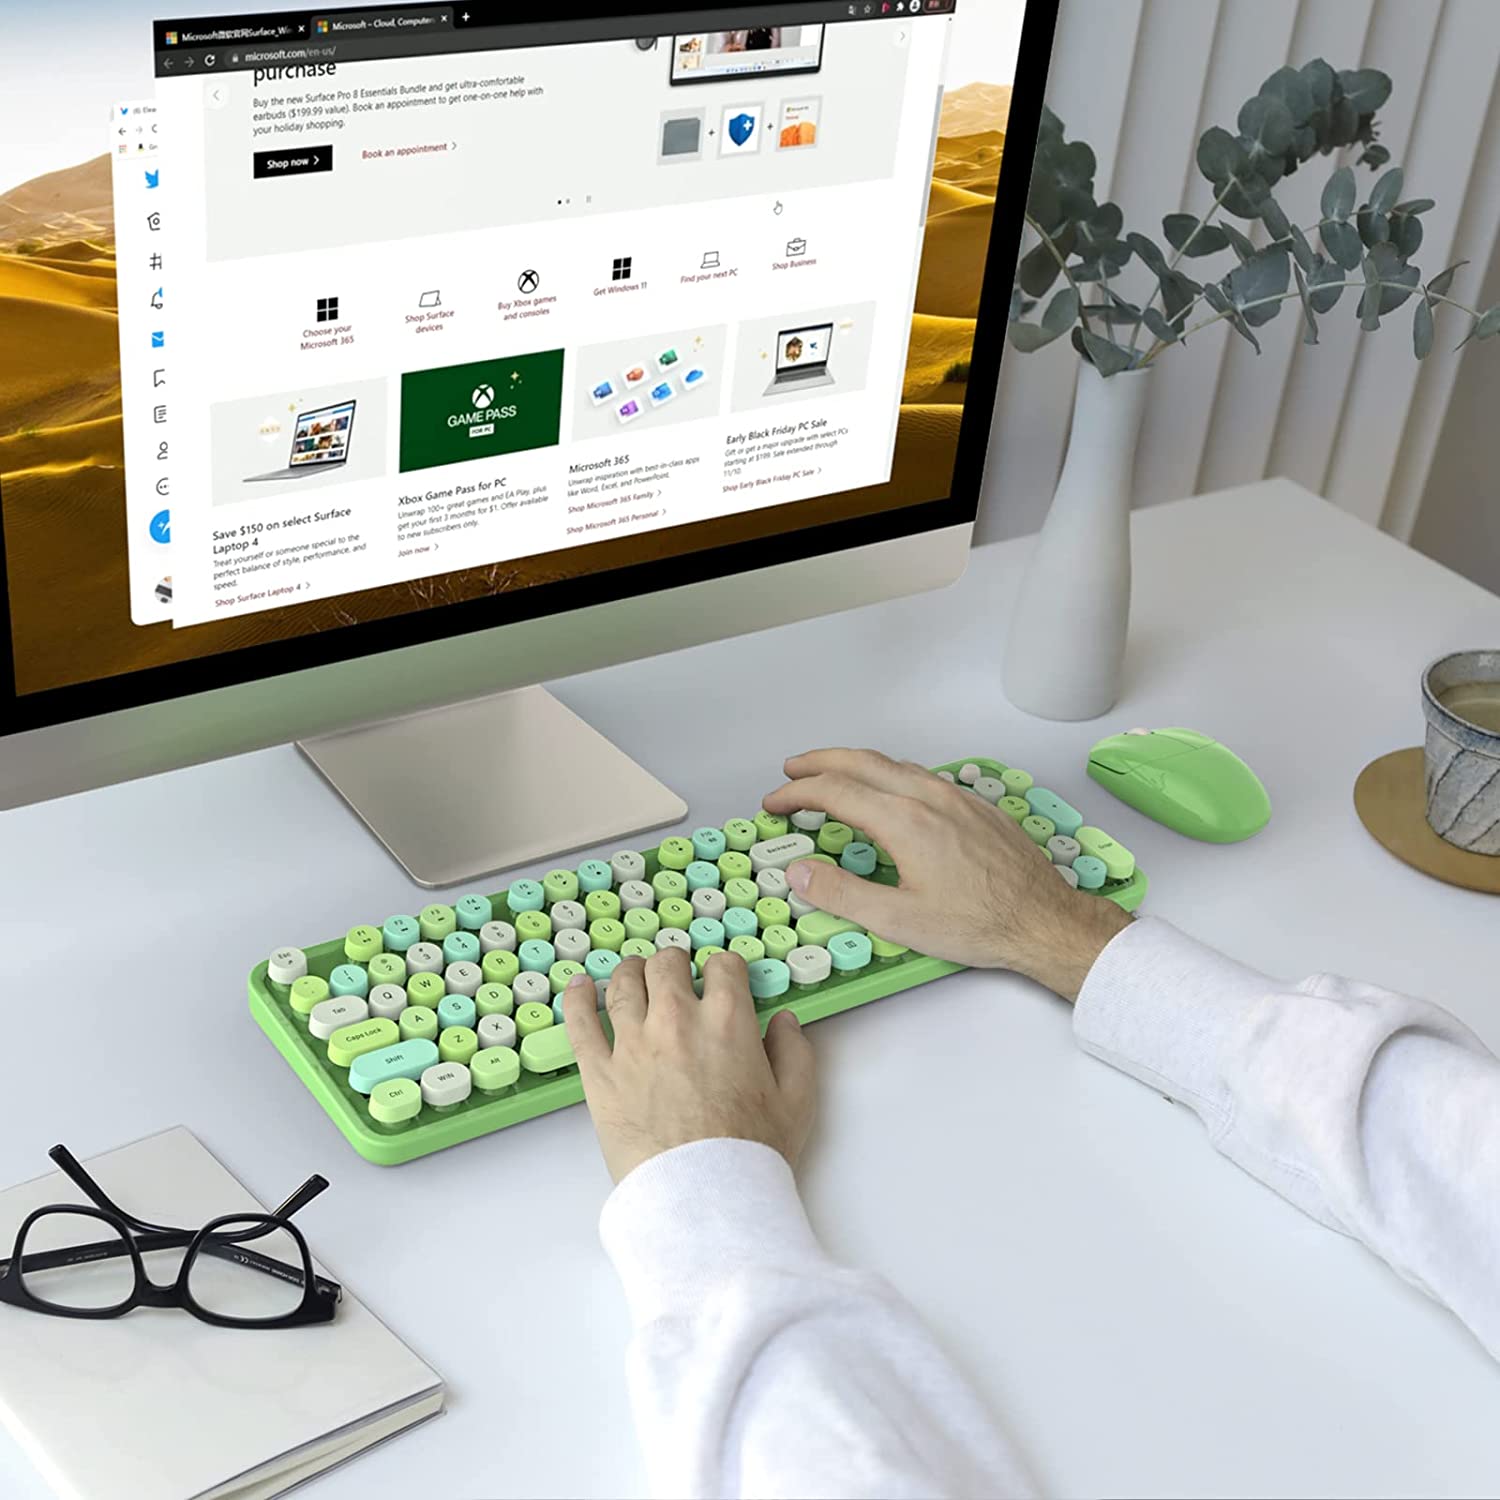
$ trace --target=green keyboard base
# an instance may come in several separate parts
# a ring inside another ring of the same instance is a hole
[[[498,1095],[471,1094],[463,1103],[440,1110],[425,1108],[416,1120],[384,1127],[369,1117],[366,1097],[348,1085],[347,1071],[328,1063],[325,1045],[311,1036],[304,1021],[267,986],[265,960],[251,971],[248,988],[250,1013],[360,1156],[377,1165],[397,1165],[582,1101],[584,1092],[576,1066],[546,1077],[523,1072],[516,1086]],[[801,995],[756,1008],[763,1032],[777,1010],[790,1009],[806,1024],[957,972],[966,966],[908,952],[894,959],[876,960],[856,975],[837,974]],[[1138,869],[1129,880],[1109,884],[1098,894],[1130,912],[1139,906],[1147,891],[1147,877]],[[325,978],[345,960],[342,937],[305,948],[310,973]],[[987,758],[971,757],[986,775],[998,776],[1005,766]],[[872,879],[896,885],[897,871],[881,865]],[[649,878],[658,870],[654,849],[645,852]],[[934,769],[956,772],[965,761],[956,761]],[[505,891],[491,898],[498,912],[505,902]]]

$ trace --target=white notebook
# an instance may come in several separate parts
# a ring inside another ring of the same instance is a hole
[[[336,1318],[327,1324],[279,1330],[219,1329],[178,1310],[137,1309],[115,1320],[80,1320],[48,1316],[0,1303],[0,1418],[61,1498],[72,1500],[267,1500],[443,1410],[444,1389],[437,1375],[344,1287]],[[185,1128],[178,1127],[89,1160],[86,1167],[121,1207],[146,1220],[191,1229],[225,1213],[265,1209]],[[55,1172],[0,1193],[0,1259],[9,1256],[20,1221],[36,1206],[86,1201],[69,1179]],[[318,1202],[296,1217],[315,1255]],[[277,1184],[284,1196],[299,1183]]]

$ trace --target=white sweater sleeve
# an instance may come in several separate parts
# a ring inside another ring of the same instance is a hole
[[[843,1268],[828,1257],[809,1226],[786,1161],[770,1147],[742,1140],[714,1139],[678,1147],[639,1166],[614,1190],[603,1211],[600,1234],[625,1288],[635,1329],[627,1366],[633,1407],[654,1494],[661,1496],[1007,1496],[1033,1493],[1020,1461],[971,1390],[896,1291],[881,1278]]]
[[[1492,1355],[1500,1359],[1500,1063],[1458,1019],[1429,1002],[1323,974],[1288,987],[1199,944],[1159,919],[1141,919],[1113,939],[1091,970],[1076,1004],[1075,1035],[1083,1048],[1191,1108],[1201,1117],[1216,1148],[1316,1219],[1363,1242],[1396,1271],[1457,1314]]]

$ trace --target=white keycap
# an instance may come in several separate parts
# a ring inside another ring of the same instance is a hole
[[[467,961],[457,961],[448,965],[443,975],[447,994],[460,994],[472,999],[484,980],[481,968],[477,965]]]
[[[958,781],[967,786],[973,787],[980,778],[982,774],[981,768],[975,763],[969,762],[962,765],[958,774]]]
[[[637,909],[655,909],[655,893],[649,884],[641,880],[629,880],[620,885],[617,893],[621,903],[622,913]]]
[[[517,975],[511,983],[512,994],[517,1007],[526,1002],[537,1001],[550,1006],[552,998],[548,976],[532,971],[526,971]]]
[[[827,816],[826,812],[811,810],[800,810],[792,814],[790,821],[792,826],[799,831],[810,833],[815,833],[822,827],[826,820]]]
[[[826,948],[810,945],[794,948],[787,956],[786,961],[794,984],[807,985],[819,983],[828,978],[831,971],[831,956]]]
[[[991,804],[996,804],[1002,798],[1008,794],[1004,784],[997,778],[982,776],[973,784],[973,790]]]
[[[307,958],[303,950],[293,947],[282,947],[272,953],[268,961],[267,977],[271,982],[289,986],[308,974]]]
[[[805,834],[798,832],[759,842],[752,846],[749,852],[753,875],[767,868],[784,869],[793,862],[816,852],[816,847],[812,839]]]
[[[314,1007],[309,1016],[309,1030],[312,1036],[319,1040],[327,1040],[338,1028],[368,1019],[369,1011],[366,999],[351,995],[322,1001]]]
[[[1069,867],[1081,852],[1081,847],[1077,840],[1063,835],[1055,835],[1047,840],[1046,848],[1051,854],[1054,863],[1060,867]]]
[[[715,888],[703,887],[692,893],[690,901],[695,917],[702,917],[721,921],[727,906],[727,899],[721,890]]]
[[[420,973],[442,973],[445,966],[444,958],[441,948],[435,944],[427,942],[419,942],[411,946],[405,953],[408,976]]]
[[[588,933],[571,927],[554,933],[552,940],[557,959],[582,963],[592,948]]]
[[[687,931],[677,928],[663,928],[656,934],[655,945],[659,952],[669,947],[676,947],[691,955],[691,940]]]
[[[1071,867],[1058,864],[1053,866],[1068,885],[1075,889],[1079,886],[1078,876]]]
[[[803,917],[817,910],[814,904],[796,892],[789,890],[786,900],[790,910],[793,925]]]
[[[596,1009],[603,1011],[607,1006],[607,999],[608,979],[595,980],[596,988]]]
[[[516,1029],[513,1018],[496,1013],[479,1018],[476,1029],[480,1047],[485,1048],[496,1046],[516,1047]]]
[[[944,770],[937,773],[938,777],[951,784],[956,784],[956,780],[955,775],[951,772]]]
[[[517,947],[517,936],[514,928],[510,923],[496,920],[485,924],[480,928],[479,937],[482,954],[497,950],[515,952]]]
[[[768,868],[759,872],[756,878],[756,884],[761,896],[765,898],[786,899],[789,889],[787,878],[781,869]]]
[[[397,1020],[410,1002],[403,987],[393,984],[381,984],[372,988],[367,999],[369,1014],[374,1017],[392,1020]]]
[[[455,1105],[468,1098],[472,1089],[472,1079],[469,1069],[466,1065],[454,1062],[442,1062],[426,1068],[421,1077],[420,1086],[424,1104],[435,1107]]]
[[[646,864],[644,858],[639,852],[631,850],[623,850],[614,854],[609,861],[614,882],[618,885],[631,881],[643,881],[646,873]]]
[[[586,931],[588,924],[588,915],[583,905],[576,901],[566,900],[554,903],[550,913],[554,934],[568,930]]]

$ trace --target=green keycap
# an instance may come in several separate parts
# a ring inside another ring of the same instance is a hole
[[[524,1035],[519,1051],[520,1064],[528,1071],[541,1074],[550,1073],[573,1064],[575,1057],[564,1026],[554,1026]]]
[[[622,958],[638,957],[644,959],[649,959],[657,951],[653,940],[637,937],[630,937],[623,943],[620,952]]]
[[[777,924],[769,927],[760,933],[759,940],[764,945],[766,957],[783,960],[799,945],[798,937],[790,926]]]
[[[687,895],[687,884],[685,876],[682,872],[668,869],[660,869],[651,882],[652,889],[659,902],[671,898],[681,898]]]
[[[1008,768],[1001,773],[999,779],[1005,787],[1008,795],[1024,799],[1025,794],[1034,784],[1034,779],[1031,774],[1018,768]]]
[[[524,1003],[516,1009],[514,1017],[518,1036],[524,1038],[540,1030],[550,1027],[554,1024],[554,1016],[551,1007],[536,1001]]]
[[[384,1018],[371,1018],[338,1029],[328,1038],[327,1053],[329,1062],[335,1066],[347,1068],[359,1056],[366,1052],[393,1045],[400,1039],[396,1023]]]
[[[372,1119],[381,1124],[394,1125],[410,1120],[418,1114],[422,1105],[420,1086],[409,1078],[395,1078],[375,1085],[369,1096],[367,1108]]]
[[[767,956],[766,945],[761,939],[742,935],[732,938],[729,943],[729,951],[737,954],[748,964]],[[701,962],[701,952],[699,956]]]
[[[617,894],[609,890],[596,890],[587,894],[584,903],[585,911],[590,922],[605,919],[618,921],[621,915],[621,901]]]
[[[1086,854],[1093,856],[1103,861],[1110,880],[1127,880],[1135,871],[1135,860],[1132,853],[1100,829],[1085,825],[1078,828],[1074,836]]]
[[[753,909],[760,898],[759,889],[753,881],[745,877],[736,877],[728,880],[723,888],[727,906],[731,908],[740,907]]]
[[[468,1063],[474,1089],[484,1093],[494,1093],[513,1086],[518,1080],[520,1068],[519,1056],[515,1050],[509,1047],[492,1047],[478,1050]]]
[[[889,959],[897,957],[910,951],[907,947],[879,937],[873,933],[869,934],[873,956],[878,959]]]
[[[612,918],[602,918],[590,924],[588,933],[593,949],[618,953],[623,945],[627,933],[621,922]]]
[[[423,1040],[436,1041],[439,1031],[438,1019],[434,1009],[424,1005],[413,1005],[404,1010],[399,1018],[398,1025],[400,1040]]]
[[[355,964],[367,964],[384,950],[384,937],[380,930],[367,924],[361,924],[350,929],[345,938],[344,951],[348,962]]]
[[[1001,810],[1019,822],[1032,814],[1029,804],[1021,797],[1014,795],[1009,795],[1001,799],[997,805]]]
[[[485,954],[481,962],[481,969],[484,980],[488,983],[509,986],[514,980],[519,972],[519,960],[516,953],[497,949]]]
[[[510,1016],[514,1009],[514,999],[510,986],[502,983],[491,982],[481,985],[475,995],[476,1016],[480,1018],[493,1014]]]
[[[672,897],[658,902],[657,913],[661,927],[680,929],[686,931],[694,918],[693,908],[689,902],[679,897]]]
[[[549,986],[553,995],[560,995],[574,976],[584,972],[583,964],[567,960],[560,960],[553,964],[548,973]]]
[[[786,817],[761,810],[754,816],[753,825],[757,832],[757,841],[766,841],[783,837],[788,833],[790,825]]]
[[[875,844],[877,862],[880,867],[895,868],[895,860],[883,847]]]
[[[441,946],[443,940],[457,929],[457,916],[453,907],[444,904],[437,903],[426,906],[419,914],[419,923],[422,940]]]
[[[693,862],[695,855],[691,840],[681,837],[668,837],[658,846],[657,855],[659,867],[666,870],[685,871],[689,864]]]
[[[390,984],[403,985],[407,977],[407,967],[405,958],[398,954],[381,952],[368,961],[368,971],[372,987],[379,984]]]
[[[735,879],[750,879],[754,871],[749,855],[736,851],[728,851],[718,859],[717,865],[722,881],[726,883]]]
[[[624,915],[622,924],[629,940],[644,940],[651,944],[661,926],[661,919],[656,910],[642,907],[633,909]]]
[[[319,1004],[331,998],[327,980],[313,975],[306,975],[296,980],[290,988],[289,1002],[293,1010],[299,1015],[306,1016]]]
[[[822,911],[814,911],[799,919],[796,925],[796,935],[800,943],[826,948],[833,937],[846,932],[863,932],[862,928],[856,923]]]
[[[573,870],[559,868],[545,875],[542,883],[546,901],[549,905],[559,901],[575,901],[579,893],[579,878]]]
[[[548,913],[538,910],[529,910],[517,914],[513,925],[516,931],[518,943],[530,940],[549,941],[553,932],[552,919]]]
[[[820,862],[837,867],[839,861],[831,855],[826,853],[816,852],[812,854],[804,857],[807,862]]]
[[[788,925],[792,919],[789,904],[780,898],[764,897],[756,901],[754,909],[757,920],[763,931],[767,927]]]
[[[854,831],[849,825],[829,819],[818,831],[816,842],[818,851],[835,858],[854,840]]]
[[[476,1032],[468,1026],[454,1025],[443,1030],[438,1039],[439,1056],[442,1061],[467,1065],[478,1049],[478,1040]]]
[[[755,823],[743,818],[732,818],[723,825],[728,850],[738,852],[747,852],[757,842],[763,837],[757,832]]]
[[[441,975],[427,972],[414,975],[408,980],[406,988],[409,1001],[414,1006],[420,1006],[434,1009],[446,993],[446,986]]]
[[[705,945],[694,952],[693,958],[701,974],[708,959],[714,956],[726,952],[724,948],[712,945]]]
[[[1030,814],[1020,822],[1022,829],[1032,841],[1040,846],[1045,846],[1047,842],[1056,832],[1056,825],[1051,819],[1035,814]]]

